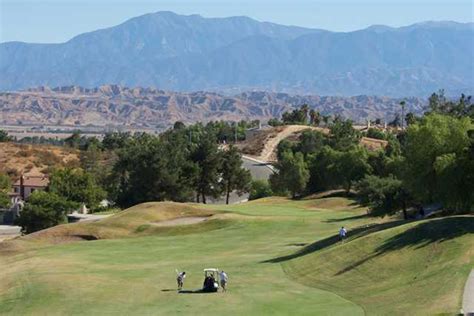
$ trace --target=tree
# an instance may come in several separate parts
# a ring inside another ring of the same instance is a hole
[[[409,126],[407,130],[403,147],[403,154],[405,158],[403,166],[404,171],[403,179],[406,184],[408,189],[414,196],[422,202],[434,202],[437,197],[441,187],[445,185],[440,178],[441,173],[455,170],[450,167],[458,157],[462,156],[464,151],[470,146],[469,130],[473,129],[473,124],[469,118],[465,117],[460,119],[450,116],[433,113],[426,116],[418,123]],[[455,183],[450,182],[446,184],[452,187]],[[443,180],[452,179],[452,177],[448,177]]]
[[[0,174],[0,191],[8,192],[10,190],[11,186],[11,182],[10,177],[5,174],[1,173]]]
[[[229,198],[232,191],[237,191],[239,195],[250,190],[251,178],[250,171],[242,167],[242,163],[241,156],[238,151],[236,147],[230,146],[228,150],[223,153],[222,162],[222,179],[221,183],[223,187],[224,191],[226,195],[226,204],[229,204]]]
[[[329,126],[330,132],[330,143],[331,147],[339,150],[343,150],[355,145],[359,142],[360,138],[360,133],[354,129],[352,125],[352,121],[348,120],[344,120],[340,117],[336,117],[333,123]]]
[[[369,152],[368,153],[368,157],[367,161],[371,168],[373,174],[379,176],[383,177],[388,175],[387,165],[388,165],[390,159],[389,158],[384,151],[380,150],[377,151]]]
[[[282,123],[279,119],[275,118],[272,118],[268,120],[268,125],[272,126],[274,127],[283,125],[283,121]]]
[[[282,159],[284,153],[287,152],[296,152],[297,150],[298,144],[294,141],[287,139],[282,139],[284,140],[280,141],[277,147],[277,156],[278,160]]]
[[[388,124],[389,126],[396,127],[400,127],[402,123],[402,119],[400,114],[398,113],[396,113],[394,119],[390,122]]]
[[[417,118],[414,113],[410,112],[406,114],[405,119],[405,120],[407,124],[407,126],[409,126],[416,123],[417,122]]]
[[[435,171],[438,178],[438,197],[445,207],[447,209],[456,212],[472,212],[474,209],[474,157],[470,156],[467,147],[466,150],[459,154],[453,153],[446,154],[437,157],[434,166]]]
[[[79,148],[81,141],[80,131],[75,131],[71,134],[72,135],[64,140],[64,141],[66,145],[72,148]]]
[[[299,138],[299,143],[297,147],[297,150],[303,153],[305,156],[311,153],[313,153],[320,149],[326,143],[326,139],[325,135],[318,131],[306,130],[302,132]]]
[[[7,193],[10,189],[11,187],[11,183],[10,178],[6,175],[2,173],[0,173],[0,209],[3,208],[8,208],[10,205],[10,198]]]
[[[308,123],[309,107],[306,103],[299,108],[297,108],[290,112],[284,112],[282,115],[282,120],[284,125],[295,124],[305,125]]]
[[[384,132],[376,128],[369,128],[367,131],[367,132],[366,136],[370,138],[379,139],[383,140],[386,139],[386,136]]]
[[[367,175],[355,184],[356,190],[362,204],[369,206],[372,214],[377,215],[384,216],[388,214],[393,214],[403,208],[404,218],[408,218],[406,211],[406,202],[407,196],[403,188],[402,181],[392,176],[385,177],[381,177],[373,175]]]
[[[309,171],[310,175],[307,187],[308,192],[317,192],[337,187],[339,184],[339,179],[336,178],[336,172],[334,167],[334,163],[337,158],[336,158],[339,154],[339,152],[326,145],[324,146],[314,154],[308,156],[309,166]]]
[[[402,100],[400,103],[401,109],[402,109],[402,113],[400,117],[401,124],[402,130],[405,126],[404,121],[405,117],[406,101]]]
[[[11,140],[11,137],[7,134],[9,133],[3,130],[0,130],[0,142],[7,142]]]
[[[216,142],[212,134],[207,133],[206,137],[203,137],[192,152],[190,158],[196,164],[198,172],[195,181],[196,198],[199,203],[200,197],[205,205],[207,201],[205,197],[210,196],[216,198],[221,194],[221,187],[219,184],[219,172],[222,162],[220,153]]]
[[[41,191],[37,191],[29,196],[28,200],[17,221],[17,224],[21,226],[26,233],[30,233],[67,222],[66,214],[78,207],[78,204],[67,200],[54,193]]]
[[[329,115],[323,115],[322,117],[322,121],[323,121],[325,126],[328,126],[329,124],[329,122],[331,118]]]
[[[460,99],[456,102],[447,99],[444,94],[444,90],[439,90],[439,93],[434,93],[430,96],[428,110],[425,114],[443,114],[453,116],[458,118],[465,117],[469,117],[474,120],[474,104],[471,103],[471,96],[461,95]]]
[[[319,125],[321,121],[321,114],[313,109],[311,109],[309,113],[310,119],[310,125],[319,126]]]
[[[106,197],[105,191],[97,185],[92,175],[80,169],[64,168],[66,169],[60,169],[54,170],[50,177],[49,191],[69,201],[86,204],[90,208],[96,208],[101,200]]]
[[[186,127],[184,123],[180,121],[176,121],[173,126],[173,129],[176,130],[187,128]]]
[[[349,193],[352,187],[353,183],[364,177],[367,174],[371,173],[371,168],[368,162],[368,155],[366,150],[359,146],[348,151],[342,152],[336,155],[334,164],[335,174],[335,178],[339,180],[343,188]]]
[[[185,129],[164,134],[160,138],[146,134],[137,135],[131,138],[124,147],[118,151],[118,158],[112,170],[113,178],[108,187],[109,193],[119,206],[126,207],[145,202],[170,200],[184,202],[192,199],[196,177],[198,172],[198,166],[189,159],[189,144]]]
[[[106,150],[114,150],[125,147],[127,143],[131,140],[132,136],[128,132],[124,133],[125,132],[120,132],[118,133],[107,133],[102,140],[102,147]]]
[[[273,195],[273,192],[268,182],[264,180],[253,180],[251,184],[251,188],[249,196],[249,200],[253,200],[261,198],[268,197]]]
[[[285,152],[281,160],[277,162],[275,166],[277,170],[276,173],[271,175],[270,179],[271,187],[274,192],[280,192],[289,191],[292,197],[295,198],[300,195],[305,191],[307,183],[309,179],[309,171],[303,155],[299,152],[295,154],[291,152]]]
[[[94,143],[89,145],[87,149],[80,152],[80,162],[82,169],[83,169],[87,172],[92,174],[96,174],[100,171],[100,167],[99,163],[102,157],[102,151],[98,146],[98,145]]]
[[[9,208],[11,203],[10,198],[6,192],[0,190],[0,209],[5,208]]]
[[[433,113],[440,113],[444,112],[444,108],[446,107],[447,100],[444,94],[444,89],[443,91],[442,89],[437,92],[439,93],[434,93],[429,97],[428,101],[429,105],[428,104],[429,112],[426,114]]]

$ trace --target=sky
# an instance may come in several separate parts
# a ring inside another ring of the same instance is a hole
[[[335,31],[352,31],[376,24],[381,24],[397,27],[424,21],[434,21],[446,20],[462,22],[473,22],[473,0],[307,0],[209,0],[205,1],[193,0],[31,0],[0,0],[0,42],[15,41],[42,43],[57,43],[64,42],[79,34],[116,25],[136,16],[157,11],[172,11],[179,14],[199,14],[205,17],[223,17],[245,15],[261,21],[267,21],[282,24],[319,28]]]

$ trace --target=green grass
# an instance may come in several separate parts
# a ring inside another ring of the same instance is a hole
[[[286,272],[304,284],[334,292],[362,306],[370,314],[403,314],[407,313],[424,315],[441,313],[456,314],[461,307],[462,291],[466,278],[473,266],[474,251],[473,247],[474,217],[451,217],[412,223],[372,233],[342,244],[339,243],[324,247],[317,251],[283,262]]]
[[[200,315],[212,313],[219,315],[287,315],[348,314],[352,315],[390,313],[456,312],[462,290],[461,280],[465,279],[472,263],[472,217],[453,218],[454,222],[439,222],[436,232],[446,226],[463,233],[446,240],[422,240],[397,237],[406,230],[410,236],[418,236],[417,229],[423,228],[424,236],[435,236],[429,221],[404,224],[365,217],[365,210],[346,198],[334,197],[314,200],[291,201],[280,198],[269,198],[233,206],[201,206],[195,204],[151,203],[140,205],[96,223],[65,225],[34,237],[2,244],[0,251],[0,314],[14,315],[35,314],[103,314],[168,315],[173,314]],[[202,268],[215,267],[226,270],[230,277],[229,290],[226,294],[177,294],[174,269],[186,270],[188,276],[185,282],[185,290],[196,290],[202,286]],[[156,227],[150,223],[177,217],[214,215],[209,221],[193,225],[176,227]],[[50,244],[62,235],[80,235],[93,234],[102,240],[57,244]],[[351,239],[341,246],[333,236],[342,224],[349,228]],[[360,264],[339,275],[334,275],[359,260]],[[428,300],[434,302],[428,310]],[[433,285],[448,283],[446,287]]]

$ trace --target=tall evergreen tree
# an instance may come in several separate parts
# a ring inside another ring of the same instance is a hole
[[[271,175],[270,180],[273,192],[281,192],[289,191],[293,199],[300,195],[305,191],[307,183],[309,179],[309,173],[308,168],[302,153],[298,153],[294,154],[290,151],[283,153],[282,159],[278,161],[276,165],[277,172]]]
[[[223,153],[222,166],[222,185],[224,189],[226,196],[226,204],[229,204],[229,198],[232,191],[237,191],[239,195],[250,190],[251,182],[251,178],[250,171],[242,167],[242,163],[241,156],[238,151],[236,147],[231,146],[227,151]]]
[[[222,162],[221,155],[216,141],[212,134],[206,133],[200,140],[196,147],[191,154],[191,160],[196,164],[198,171],[195,181],[196,200],[199,202],[201,198],[204,204],[208,202],[206,197],[210,196],[216,198],[221,194],[221,187],[219,183],[219,172]]]

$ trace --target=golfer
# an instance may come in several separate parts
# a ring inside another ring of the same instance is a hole
[[[228,281],[228,277],[226,273],[222,270],[220,273],[220,284],[224,292],[226,292],[226,286]]]
[[[346,238],[347,232],[347,231],[343,225],[339,231],[339,237],[341,242]]]
[[[179,290],[181,290],[184,284],[184,280],[186,276],[186,272],[182,271],[184,272],[178,273],[177,278],[178,291]]]

